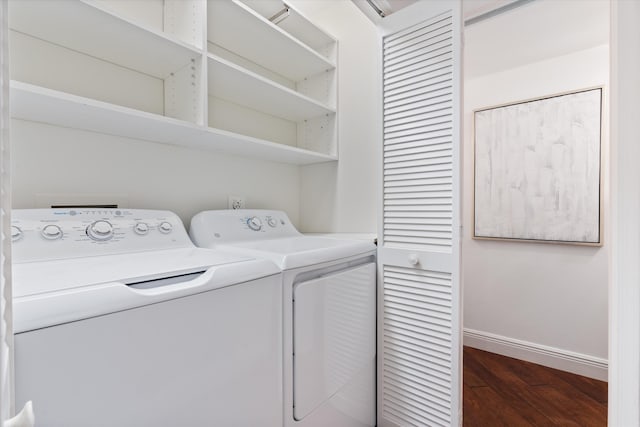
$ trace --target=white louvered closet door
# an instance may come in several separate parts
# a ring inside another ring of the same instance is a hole
[[[460,262],[460,205],[461,83],[461,6],[459,1],[420,1],[383,19],[381,26],[383,127],[381,228],[379,232],[378,272],[379,292],[378,337],[378,426],[458,426],[461,422],[461,304],[459,280]]]

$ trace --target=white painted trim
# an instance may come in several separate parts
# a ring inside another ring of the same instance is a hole
[[[608,372],[608,360],[600,358],[557,348],[476,330],[464,328],[464,345],[483,350],[561,370],[607,382]]]
[[[483,2],[478,2],[474,3],[469,1],[465,2],[466,7],[463,6],[463,17],[465,26],[470,25],[495,16],[530,2],[534,0],[490,0]]]
[[[14,354],[12,308],[11,251],[10,229],[11,225],[11,196],[10,121],[9,64],[8,43],[9,37],[8,14],[8,0],[0,0],[0,425],[4,425],[4,420],[13,416],[15,403],[14,382]]]
[[[609,356],[610,362],[608,420],[610,426],[640,426],[640,335],[638,331],[640,323],[640,268],[638,261],[640,254],[640,191],[637,183],[640,179],[638,164],[640,160],[640,147],[637,142],[640,135],[637,120],[640,109],[640,83],[637,77],[640,70],[640,60],[637,53],[640,48],[640,4],[635,1],[611,1],[611,94],[610,99],[611,131],[611,176],[612,236],[610,271],[609,322]]]

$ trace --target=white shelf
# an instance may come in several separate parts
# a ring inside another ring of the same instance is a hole
[[[304,165],[338,160],[336,157],[241,135],[230,132],[205,127],[183,121],[57,91],[16,81],[11,81],[11,114],[13,118],[45,123],[63,127],[78,129],[130,138],[193,148],[197,148],[285,163]]]
[[[9,1],[9,20],[11,29],[30,35],[67,48],[163,79],[187,65],[192,59],[201,56],[201,51],[169,35],[141,26],[102,7],[79,0],[34,0],[24,1]]]
[[[208,88],[210,95],[260,111],[267,112],[271,115],[296,122],[324,115],[335,114],[335,110],[293,90],[278,84],[257,74],[247,70],[215,55],[208,54]]]
[[[293,7],[289,6],[289,16],[276,25],[283,29],[296,38],[317,51],[321,51],[329,45],[337,41],[317,27],[310,21]],[[265,18],[268,19],[281,11],[285,7],[283,1],[279,0],[239,0],[257,12]]]
[[[216,0],[209,0],[208,5],[208,38],[211,42],[254,62],[293,81],[300,81],[307,77],[335,68],[335,64],[269,21],[259,14],[237,0],[220,1]]]

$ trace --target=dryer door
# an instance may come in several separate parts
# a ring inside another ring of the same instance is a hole
[[[299,421],[325,403],[332,406],[337,411],[366,425],[375,425],[375,320],[376,294],[375,263],[371,263],[345,270],[295,285],[293,292],[294,304],[293,323],[294,349],[293,378],[294,418]]]

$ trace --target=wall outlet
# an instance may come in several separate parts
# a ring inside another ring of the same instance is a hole
[[[244,209],[245,207],[245,197],[243,196],[235,196],[229,195],[228,198],[228,209],[234,209],[232,210],[240,209]]]

